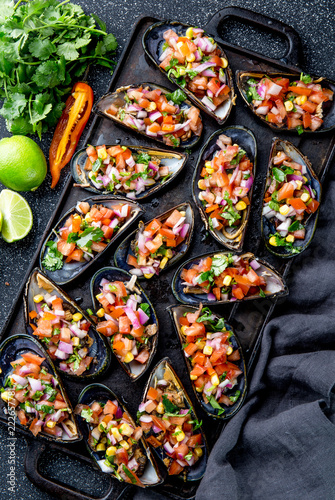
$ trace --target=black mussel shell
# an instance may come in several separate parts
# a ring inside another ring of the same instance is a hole
[[[184,36],[188,28],[193,26],[175,21],[163,21],[154,24],[147,29],[142,38],[142,44],[145,52],[150,59],[162,73],[187,94],[190,100],[194,102],[196,106],[205,112],[217,121],[221,125],[227,120],[232,108],[235,96],[232,72],[229,65],[225,69],[226,84],[230,87],[231,91],[229,95],[229,99],[223,103],[220,107],[213,112],[206,107],[199,98],[195,96],[192,92],[185,87],[180,86],[171,74],[168,78],[166,71],[159,66],[161,62],[159,58],[163,52],[162,47],[165,41],[162,34],[168,29],[173,29],[180,36]],[[220,56],[228,60],[227,56],[218,43],[218,48],[222,51]]]
[[[76,206],[67,211],[64,215],[58,222],[55,227],[50,233],[43,244],[40,254],[40,267],[45,274],[58,284],[61,285],[69,283],[84,273],[88,268],[94,262],[110,249],[110,248],[115,242],[131,225],[144,211],[137,203],[127,198],[115,196],[94,196],[80,201],[87,202],[92,206],[95,204],[101,204],[111,209],[112,207],[121,203],[126,203],[132,207],[131,215],[112,238],[103,251],[95,255],[91,260],[83,262],[74,261],[67,263],[64,261],[63,267],[59,270],[51,271],[47,270],[43,264],[43,260],[48,252],[48,248],[47,243],[50,241],[57,241],[57,235],[54,233],[64,226],[64,223],[71,214],[79,213]]]
[[[167,263],[164,269],[159,272],[161,273],[167,270],[182,258],[183,258],[189,249],[192,238],[194,226],[194,213],[190,203],[186,202],[178,205],[159,215],[155,219],[162,220],[166,220],[175,209],[186,212],[186,218],[185,223],[190,224],[190,228],[187,237],[179,246],[175,248],[176,253]],[[114,254],[114,262],[116,266],[129,272],[133,268],[127,264],[127,260],[128,254],[134,255],[131,245],[132,241],[137,237],[138,229],[132,233],[119,245]],[[144,276],[140,276],[138,280],[145,280]],[[149,224],[151,220],[145,223],[145,225]]]
[[[240,360],[234,362],[243,373],[239,376],[237,385],[227,393],[228,397],[233,395],[238,390],[240,391],[240,395],[237,401],[231,406],[227,406],[224,413],[218,416],[218,409],[214,409],[209,403],[205,403],[201,393],[197,392],[194,384],[192,383],[193,390],[199,402],[207,414],[213,417],[223,420],[230,418],[238,412],[242,405],[246,396],[247,388],[246,367],[242,348],[238,338],[235,335],[233,329],[228,323],[225,323],[226,330],[233,332],[232,336],[229,339],[232,345],[233,351],[238,350],[240,355]],[[192,306],[175,305],[177,306],[170,306],[168,310],[175,327],[181,347],[185,341],[185,338],[182,334],[179,319],[187,313],[194,313],[199,309]],[[192,371],[193,367],[183,350],[184,359],[188,370],[190,373]],[[217,321],[221,316],[212,313]]]
[[[158,149],[154,149],[142,146],[126,146],[134,153],[146,153],[161,161],[160,166],[169,166],[172,175],[163,181],[158,181],[153,185],[149,187],[143,192],[137,195],[134,195],[134,199],[139,201],[159,192],[161,188],[165,187],[168,184],[181,172],[185,165],[188,157],[186,153],[166,151]],[[88,159],[86,148],[85,148],[78,151],[73,157],[71,161],[71,169],[72,175],[76,183],[85,189],[94,193],[110,195],[111,191],[104,189],[98,189],[92,182],[88,175],[89,171],[84,169]],[[115,194],[125,196],[127,193],[121,190],[114,190]],[[108,145],[108,149],[114,145]]]
[[[34,311],[36,305],[33,300],[35,295],[50,293],[52,295],[56,295],[62,299],[66,309],[73,313],[77,312],[82,314],[84,319],[90,323],[90,328],[88,334],[93,341],[88,353],[93,359],[88,370],[81,375],[70,374],[62,371],[57,367],[61,360],[54,360],[54,363],[61,374],[66,377],[70,377],[74,379],[85,380],[94,378],[101,375],[106,372],[110,364],[111,358],[109,349],[105,338],[96,331],[92,322],[85,312],[81,309],[79,305],[73,300],[51,280],[46,276],[36,267],[32,272],[27,282],[24,295],[24,309],[26,329],[29,334],[34,338],[32,325],[34,321],[29,318],[29,312]]]
[[[141,287],[137,283],[135,286],[139,289],[140,293],[139,294],[145,302],[149,304],[150,308],[150,324],[155,324],[157,327],[157,333],[150,337],[150,355],[146,363],[142,364],[134,360],[129,363],[122,363],[116,355],[116,358],[121,366],[133,382],[134,381],[140,378],[148,368],[156,352],[158,341],[159,325],[157,315],[151,302]],[[124,270],[112,267],[105,267],[100,270],[92,277],[90,286],[92,303],[96,312],[101,307],[96,297],[100,292],[100,283],[103,278],[109,281],[118,281],[127,282],[131,280],[132,276]],[[110,343],[109,344],[112,350],[112,347]]]
[[[184,304],[197,306],[201,303],[204,305],[215,305],[227,303],[232,303],[230,300],[226,301],[208,300],[207,294],[195,293],[191,290],[187,293],[181,277],[181,273],[184,268],[188,269],[194,265],[199,263],[201,259],[208,257],[212,257],[215,255],[229,254],[229,252],[210,252],[190,259],[183,263],[177,270],[172,281],[172,290],[175,297],[178,301]],[[268,263],[248,252],[238,256],[244,258],[248,257],[252,260],[256,260],[260,266],[256,273],[261,275],[266,276],[267,286],[266,291],[265,289],[266,298],[274,298],[280,296],[288,295],[288,289],[284,280],[274,268]],[[262,296],[257,295],[248,297],[242,300],[236,300],[233,302],[241,302],[251,300],[264,299]],[[195,287],[194,291],[197,292],[196,287]]]
[[[184,398],[185,409],[192,409],[191,415],[193,420],[198,420],[192,403],[179,378],[174,370],[168,357],[166,357],[159,361],[152,371],[145,388],[142,400],[142,402],[145,402],[147,393],[150,387],[155,387],[158,380],[164,379],[164,375],[166,372],[178,391],[182,391]],[[178,476],[173,476],[183,480],[184,481],[196,481],[201,479],[205,473],[209,452],[206,437],[201,427],[200,430],[202,437],[203,445],[203,456],[196,462],[194,466],[188,467]],[[159,460],[163,463],[164,458],[168,457],[163,447],[152,448]]]
[[[29,352],[45,358],[41,366],[46,368],[58,382],[58,387],[60,390],[64,400],[67,404],[68,408],[70,408],[72,413],[70,417],[72,424],[74,436],[70,438],[64,430],[62,437],[58,438],[42,431],[37,436],[42,437],[52,442],[58,442],[66,444],[79,441],[82,437],[75,420],[70,402],[60,378],[57,374],[54,364],[48,354],[38,341],[31,337],[25,334],[18,334],[7,338],[0,346],[0,386],[3,387],[7,377],[13,370],[10,362],[16,360],[23,354]],[[21,425],[17,417],[15,424],[25,431],[26,435],[32,437],[33,435],[26,426]],[[1,398],[0,403],[0,407],[4,412],[5,404]]]
[[[241,95],[251,111],[260,119],[274,130],[279,131],[292,132],[297,133],[297,129],[289,129],[284,125],[282,126],[270,123],[266,120],[264,116],[255,113],[252,103],[248,101],[247,90],[248,86],[247,82],[249,78],[260,79],[267,76],[271,78],[278,78],[276,77],[288,78],[293,81],[300,79],[300,73],[269,73],[256,73],[240,71],[236,71],[236,82]],[[323,111],[323,122],[320,128],[313,132],[312,130],[304,129],[304,133],[317,133],[329,131],[335,127],[335,99],[323,103],[322,109]],[[313,76],[313,83],[320,84],[325,88],[329,89],[335,92],[335,83],[327,79]]]
[[[274,138],[272,142],[268,166],[268,171],[266,181],[269,177],[273,167],[272,161],[276,154],[281,151],[285,152],[293,161],[303,165],[306,167],[306,172],[304,175],[308,178],[310,187],[314,190],[316,194],[315,198],[320,204],[322,188],[321,184],[313,170],[310,162],[293,144],[288,141]],[[276,229],[271,219],[269,219],[262,215],[261,228],[266,247],[274,255],[284,258],[289,258],[298,254],[296,253],[292,253],[288,248],[278,246],[276,247],[269,244],[269,236],[275,233]],[[314,235],[316,229],[319,211],[319,208],[315,213],[308,216],[305,222],[303,222],[306,230],[305,239],[303,240],[295,240],[292,247],[299,249],[300,253],[308,247]]]
[[[129,88],[139,86],[132,83],[131,85],[123,86],[117,89],[113,93],[109,93],[101,97],[93,107],[93,111],[97,114],[105,118],[111,119],[115,123],[133,132],[143,135],[149,139],[155,140],[166,147],[168,147],[159,136],[155,137],[148,136],[145,132],[137,130],[125,124],[120,120],[107,112],[108,107],[112,104],[119,108],[124,106],[126,102],[124,99],[124,95]],[[193,132],[191,137],[185,141],[180,143],[179,148],[183,149],[195,146],[199,140],[201,136],[196,136]],[[152,90],[155,89],[160,89],[163,94],[172,93],[170,89],[151,83],[144,82],[140,84],[148,87]],[[183,110],[191,108],[192,104],[187,98],[183,103],[178,106]]]
[[[246,210],[243,210],[242,221],[235,231],[226,230],[226,235],[221,231],[217,229],[213,229],[209,226],[208,217],[204,207],[199,199],[199,195],[201,191],[198,186],[198,182],[201,178],[200,174],[206,161],[211,159],[214,153],[221,149],[216,143],[219,135],[223,134],[232,138],[233,143],[238,145],[245,150],[249,159],[253,164],[253,176],[255,180],[257,153],[257,146],[254,134],[249,130],[241,126],[231,126],[217,131],[212,134],[202,149],[199,156],[197,166],[194,173],[193,184],[193,198],[198,207],[202,219],[206,228],[219,243],[232,250],[238,251],[242,250],[248,222],[250,214],[253,185],[250,189],[248,195],[250,202]]]
[[[102,384],[92,384],[83,389],[78,398],[78,404],[89,405],[94,402],[106,403],[108,400],[117,401],[119,405],[128,415],[131,424],[135,427],[137,426],[122,401],[118,398],[112,390]],[[145,466],[143,474],[139,477],[143,487],[154,486],[160,484],[163,480],[161,476],[155,460],[143,436],[140,441],[140,445],[143,452],[147,457],[148,460]],[[105,451],[99,452],[92,449],[88,444],[89,436],[89,425],[79,414],[77,417],[79,427],[83,436],[87,449],[101,470],[110,474],[116,478],[115,474],[112,468],[108,468],[103,462],[105,461],[104,457]]]

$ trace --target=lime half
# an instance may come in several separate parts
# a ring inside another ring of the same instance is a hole
[[[2,237],[8,244],[22,239],[30,232],[33,222],[33,216],[29,205],[23,197],[17,193],[6,189],[4,189],[0,194],[0,211],[2,215],[2,224],[1,233]]]

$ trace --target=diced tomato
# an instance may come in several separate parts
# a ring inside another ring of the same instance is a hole
[[[164,431],[166,430],[164,423],[163,424],[162,419],[154,415],[151,415],[153,423],[155,426]]]
[[[150,353],[149,352],[147,349],[143,349],[135,358],[136,361],[142,364],[146,363],[149,358]]]
[[[314,113],[316,109],[317,105],[318,104],[312,103],[312,102],[308,100],[300,106],[303,110],[309,113]]]
[[[45,359],[37,355],[30,352],[28,352],[21,355],[21,356],[26,362],[27,363],[31,363],[35,364],[39,366],[42,364]]]
[[[206,367],[202,366],[198,364],[196,364],[193,368],[191,372],[190,371],[191,375],[199,377],[200,376],[206,371]]]
[[[299,198],[289,198],[288,200],[287,198],[287,203],[292,206],[295,210],[305,210],[306,208],[306,206],[304,202]]]
[[[115,415],[118,407],[112,402],[113,401],[108,400],[104,407],[103,412],[106,415]]]
[[[123,148],[122,150],[121,146],[113,146],[109,148],[108,147],[107,152],[110,156],[115,157],[118,155],[116,154],[122,154],[123,152]]]
[[[295,94],[308,96],[312,93],[312,89],[307,88],[298,86],[289,86],[288,89],[288,91],[295,93]]]
[[[202,438],[201,434],[197,434],[190,437],[187,442],[188,447],[194,447],[198,446],[202,444]]]
[[[236,299],[241,300],[245,297],[244,296],[242,289],[240,287],[233,285],[232,294]]]
[[[275,124],[279,124],[282,123],[282,118],[280,114],[276,114],[269,112],[267,115],[268,122]]]
[[[68,262],[75,261],[79,262],[83,260],[83,252],[81,249],[77,248],[67,257],[65,262]]]
[[[206,331],[205,327],[203,323],[194,323],[190,326],[185,328],[185,334],[187,337],[190,336],[195,336],[195,337],[204,335]]]
[[[187,455],[189,451],[189,447],[184,443],[180,444],[175,449],[175,453],[176,453],[178,458],[181,459],[182,459]]]
[[[171,464],[168,470],[168,474],[171,475],[179,475],[183,470],[183,468],[175,459]]]
[[[181,218],[182,217],[179,211],[178,210],[174,210],[170,216],[166,219],[165,224],[167,226],[173,228],[178,222]]]
[[[66,327],[62,327],[60,331],[60,340],[64,342],[69,343],[71,342],[71,331],[67,328]]]
[[[306,112],[303,116],[303,127],[306,129],[310,127],[312,122],[311,121],[311,117],[310,113]]]
[[[291,198],[293,197],[294,190],[294,186],[290,183],[284,183],[282,187],[279,190],[277,194],[277,200],[280,201],[284,199]]]
[[[126,450],[122,447],[116,450],[116,456],[115,454],[116,462],[119,464],[123,464],[127,465],[128,463],[128,454]]]
[[[152,435],[146,438],[146,441],[150,444],[155,448],[160,447],[162,444],[159,440]],[[141,421],[141,427],[143,423]]]
[[[157,219],[154,219],[145,227],[145,231],[150,233],[153,235],[162,227],[162,223]]]
[[[210,78],[208,82],[207,87],[213,94],[216,94],[220,88],[221,87],[221,83],[219,79],[217,78]]]
[[[195,344],[191,342],[184,348],[184,352],[189,356],[191,356],[198,350],[198,346]]]
[[[118,328],[116,324],[111,320],[106,320],[108,321],[103,321],[99,323],[96,327],[97,331],[100,333],[101,333],[106,336],[110,336],[117,332],[118,330]]]
[[[240,358],[240,354],[237,348],[232,354],[228,356],[228,360],[231,361],[238,361]]]
[[[153,387],[150,387],[147,393],[147,398],[153,400],[159,399],[158,398],[159,394],[158,390]]]
[[[68,243],[64,240],[63,239],[59,239],[57,243],[57,249],[61,254],[65,256],[69,256],[74,250],[75,248],[75,243]]]
[[[41,431],[42,421],[40,421],[36,418],[35,417],[31,424],[29,428],[29,429],[33,434],[36,437],[39,432]]]
[[[121,298],[127,296],[127,291],[125,286],[123,282],[121,281],[115,281],[110,283],[111,287],[111,291],[119,298]]]
[[[119,317],[119,329],[120,333],[127,334],[129,334],[131,330],[131,322],[127,316],[125,315]]]
[[[106,248],[107,244],[102,242],[94,241],[93,241],[91,245],[91,249],[94,251],[98,253],[100,253]]]
[[[181,274],[181,278],[186,282],[190,284],[193,284],[193,280],[198,274],[198,272],[196,270],[191,268],[192,269],[183,269]]]
[[[319,206],[319,202],[316,200],[311,198],[307,203],[306,206],[306,212],[309,213],[315,213],[317,210]]]
[[[193,362],[202,366],[205,364],[205,359],[206,355],[202,353],[204,352],[199,351],[193,356],[192,361]]]

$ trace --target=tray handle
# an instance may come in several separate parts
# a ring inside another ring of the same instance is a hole
[[[284,36],[288,42],[287,51],[280,59],[286,63],[296,66],[302,65],[303,55],[301,40],[299,34],[290,26],[280,21],[253,11],[239,7],[227,7],[218,11],[210,20],[206,26],[206,30],[214,35],[216,35],[220,38],[219,30],[222,25],[227,18],[234,18],[238,20],[245,21],[249,24],[265,29],[268,31]],[[242,48],[233,44],[229,44],[230,47],[241,50]],[[264,57],[263,55],[250,51],[253,54]]]
[[[38,440],[29,440],[27,442],[27,449],[24,462],[25,472],[29,480],[39,488],[48,493],[63,500],[110,500],[125,499],[125,489],[128,487],[117,490],[118,492],[115,491],[115,483],[111,478],[109,488],[106,494],[102,497],[92,497],[79,491],[77,489],[69,487],[51,479],[46,478],[40,474],[38,465],[41,455],[47,447],[46,444]],[[71,452],[67,451],[67,453],[71,455]]]

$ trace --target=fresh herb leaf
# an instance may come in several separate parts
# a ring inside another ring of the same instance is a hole
[[[271,200],[269,203],[269,208],[270,206],[271,210],[273,210],[277,212],[279,212],[280,206],[280,204]]]
[[[284,182],[286,177],[284,172],[281,169],[274,167],[272,170],[273,175],[276,180],[276,181],[280,182]]]
[[[304,225],[302,224],[297,220],[296,219],[288,228],[288,232],[292,232],[297,231],[303,229],[304,229]]]
[[[237,390],[233,396],[229,396],[230,401],[234,403],[237,401],[241,394],[241,391],[239,390]]]
[[[175,413],[179,411],[179,407],[172,403],[164,393],[162,397],[165,411],[165,412],[170,413]]]
[[[256,87],[256,81],[252,79],[249,79],[247,83],[250,85],[246,93],[248,102],[251,102],[252,100],[261,101],[263,100],[259,94],[258,93]]]
[[[179,89],[178,89],[172,93],[166,94],[166,97],[168,101],[172,101],[177,105],[179,105],[186,100],[187,97],[183,91]]]
[[[123,470],[128,477],[131,481],[132,484],[136,484],[137,482],[137,480],[130,470],[123,464],[123,466],[122,464]]]
[[[81,417],[85,419],[86,421],[86,422],[90,423],[91,419],[91,418],[93,415],[93,410],[91,409],[83,409],[81,412]]]
[[[260,297],[265,298],[266,298],[266,295],[264,291],[259,287],[259,293]]]
[[[148,315],[150,315],[150,305],[147,303],[141,303],[139,307],[143,310],[143,312],[147,314]]]
[[[49,248],[48,252],[44,258],[41,264],[45,267],[44,268],[50,271],[55,271],[61,269],[63,266],[63,255],[58,251],[57,247],[57,243],[54,241],[50,241],[45,245]]]
[[[276,245],[277,246],[285,247],[291,251],[291,253],[296,254],[300,253],[301,251],[302,250],[298,247],[294,247],[293,244],[285,240],[287,239],[283,237],[283,238],[277,233],[273,234],[270,234],[269,236],[269,240],[271,237],[275,237]]]
[[[245,151],[242,149],[240,149],[237,154],[230,162],[231,165],[237,165],[241,162],[242,158],[246,155],[246,151]]]
[[[151,157],[148,153],[142,152],[137,156],[136,163],[140,164],[144,164],[149,165],[147,164],[151,161]]]
[[[296,129],[299,135],[303,134],[304,130],[302,125],[300,125],[296,127]]]
[[[169,64],[165,69],[165,71],[168,71],[175,67],[178,63],[178,59],[174,58],[171,58],[169,62]]]
[[[300,79],[303,83],[307,84],[312,82],[312,78],[311,76],[307,74],[301,73],[300,75]]]
[[[208,397],[208,400],[211,405],[214,409],[218,409],[218,415],[220,415],[225,412],[225,411],[216,400],[214,396],[212,395]]]
[[[98,242],[102,240],[104,236],[103,232],[100,228],[96,227],[88,227],[81,233],[79,237],[76,241],[76,245],[79,247],[85,247],[89,248],[91,247],[93,242]],[[75,233],[70,233],[70,235]]]
[[[102,160],[101,158],[97,158],[97,161],[96,159],[92,166],[92,171],[95,172],[99,171],[100,167],[101,169],[102,164]]]
[[[215,276],[219,276],[229,265],[232,261],[232,254],[225,255],[223,254],[221,255],[214,255],[212,259],[212,263],[211,270],[214,274]]]

